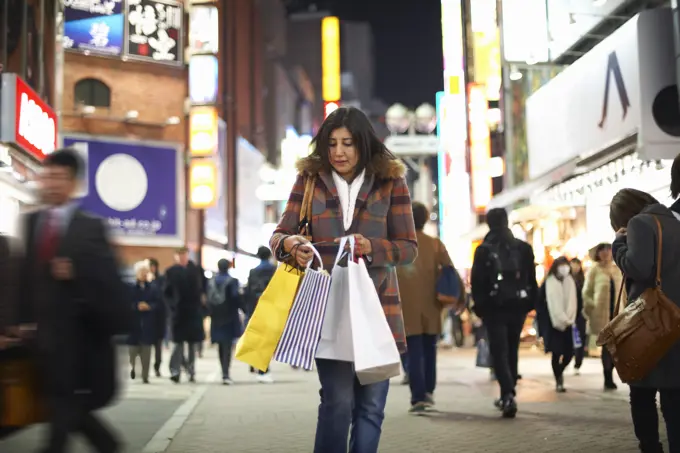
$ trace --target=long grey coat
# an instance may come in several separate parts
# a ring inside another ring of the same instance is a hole
[[[680,245],[680,223],[668,208],[660,204],[655,204],[644,209],[641,214],[631,219],[627,227],[627,235],[618,235],[612,246],[615,262],[627,278],[628,300],[631,301],[638,297],[644,290],[654,285],[656,269],[658,235],[656,223],[650,213],[659,219],[662,229],[661,289],[670,299],[680,306]],[[652,372],[644,380],[630,384],[634,386],[652,388],[680,388],[680,341],[669,351]]]

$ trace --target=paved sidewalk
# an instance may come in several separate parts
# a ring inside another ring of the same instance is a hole
[[[520,412],[515,420],[503,420],[491,405],[498,388],[489,381],[488,371],[474,368],[474,350],[441,351],[439,366],[439,385],[436,393],[438,412],[425,417],[417,417],[407,414],[409,394],[407,387],[400,386],[396,379],[390,393],[380,452],[391,453],[468,451],[496,453],[528,451],[539,452],[637,452],[623,385],[619,391],[605,394],[602,390],[601,371],[598,359],[588,359],[581,376],[573,377],[570,369],[565,381],[570,391],[562,395],[555,394],[548,356],[524,350],[519,370],[524,376],[519,389]],[[318,401],[318,382],[315,374],[292,370],[276,363],[273,368],[277,382],[273,385],[257,384],[245,365],[235,361],[232,374],[237,382],[235,386],[210,385],[205,395],[167,449],[171,453],[263,453],[299,453],[312,451]]]
[[[210,378],[217,376],[218,362],[213,353],[208,352],[205,359],[197,359],[197,376],[198,382],[194,384],[184,383],[178,385],[168,381],[167,362],[169,351],[165,351],[166,364],[163,371],[166,377],[158,378],[152,377],[150,384],[144,385],[139,378],[134,381],[129,381],[129,372],[125,348],[120,348],[122,385],[119,400],[116,404],[102,411],[102,418],[108,421],[124,439],[126,448],[123,453],[140,453],[146,449],[163,451],[167,446],[169,437],[174,436],[177,430],[186,419],[186,413],[182,413],[182,408],[187,408],[187,402],[193,408],[205,391]],[[45,426],[38,426],[23,431],[0,441],[0,453],[30,453],[36,451],[41,444],[44,437]],[[92,451],[81,439],[76,439],[68,453],[88,453]],[[180,421],[179,425],[173,421]]]

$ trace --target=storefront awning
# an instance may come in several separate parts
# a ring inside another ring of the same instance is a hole
[[[486,207],[487,211],[496,208],[507,208],[520,202],[529,200],[534,193],[545,190],[551,186],[562,181],[569,176],[576,170],[578,159],[577,157],[553,169],[541,176],[508,189],[493,197]]]

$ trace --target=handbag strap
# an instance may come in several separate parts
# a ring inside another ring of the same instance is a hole
[[[313,198],[313,192],[315,187],[316,177],[314,176],[308,176],[305,181],[305,188],[299,218],[300,222],[309,221],[311,217]]]
[[[659,220],[656,215],[651,215],[655,222],[657,231],[657,238],[656,270],[655,283],[656,287],[659,288],[661,287],[661,274],[662,252],[662,228],[661,224]],[[619,313],[620,305],[624,288],[625,288],[626,277],[627,276],[623,275],[622,282],[620,287],[618,296],[614,311],[614,317]]]

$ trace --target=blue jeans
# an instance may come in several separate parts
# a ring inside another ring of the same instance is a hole
[[[425,401],[426,394],[430,394],[434,393],[436,382],[436,371],[437,335],[431,335],[424,334],[420,335],[412,335],[407,337],[408,357],[407,361],[409,380],[409,384],[411,392],[411,404],[421,403]]]
[[[347,453],[348,438],[351,429],[349,453],[377,453],[380,439],[385,407],[389,388],[389,380],[364,386],[360,385],[355,375],[353,363],[317,358],[316,362],[321,388],[320,393],[321,401],[319,408],[314,453]]]

